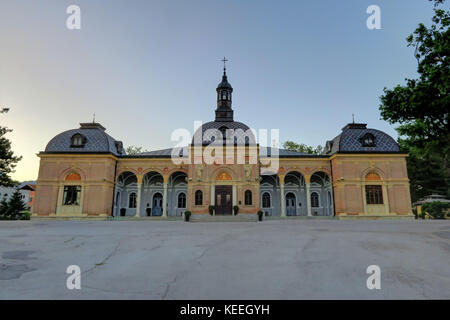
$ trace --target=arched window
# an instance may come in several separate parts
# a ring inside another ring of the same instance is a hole
[[[312,193],[311,194],[311,207],[319,207],[319,197],[318,193],[314,192]]]
[[[71,138],[71,145],[70,147],[76,148],[80,148],[84,147],[84,146],[86,142],[86,138],[82,135],[77,133],[78,134],[74,134]]]
[[[178,208],[186,208],[186,197],[185,193],[180,193],[178,196]]]
[[[203,194],[201,190],[197,190],[195,193],[195,205],[202,205],[203,201]]]
[[[136,192],[135,194],[134,192],[129,195],[129,208],[136,208]]]
[[[271,203],[270,194],[267,192],[265,192],[262,197],[262,207],[265,208],[269,208],[271,207]]]
[[[252,205],[252,192],[250,190],[246,190],[245,193],[245,205]]]

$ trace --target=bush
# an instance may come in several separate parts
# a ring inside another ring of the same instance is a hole
[[[237,215],[239,211],[239,207],[236,205],[234,206],[233,207],[234,215]]]
[[[186,222],[190,221],[191,211],[185,211],[184,215],[185,213],[185,220]]]
[[[30,220],[31,216],[31,213],[29,211],[25,211],[21,213],[19,217],[19,220]]]
[[[215,206],[214,205],[210,205],[209,207],[209,211],[210,215],[213,215],[214,209],[215,211]]]
[[[423,216],[426,212],[427,213],[435,219],[444,219],[448,209],[450,208],[450,203],[446,203],[438,201],[434,201],[432,202],[428,202],[423,204],[422,207],[422,214]]]

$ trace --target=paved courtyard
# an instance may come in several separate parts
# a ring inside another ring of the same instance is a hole
[[[181,221],[35,221],[0,222],[0,299],[359,299],[409,299],[450,298],[450,221],[347,221],[325,220],[294,220],[255,222],[202,223],[185,223]],[[77,264],[81,269],[81,290],[67,290],[66,285],[66,267]],[[366,285],[368,265],[378,265],[381,269],[381,290],[369,290]]]

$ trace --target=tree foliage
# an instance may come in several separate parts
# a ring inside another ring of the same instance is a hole
[[[139,154],[144,152],[148,152],[148,150],[144,149],[142,148],[144,147],[130,146],[126,148],[126,151],[127,155],[134,155]]]
[[[399,139],[400,150],[409,152],[409,156],[407,158],[407,165],[410,182],[411,200],[415,202],[422,198],[431,194],[440,194],[450,197],[450,176],[444,166],[441,154],[435,151],[422,152],[424,151],[422,149],[409,145],[407,141]]]
[[[450,204],[444,202],[435,201],[431,202],[428,202],[423,204],[421,209],[423,213],[427,213],[435,219],[445,219],[445,215],[446,215],[449,208],[450,208]]]
[[[22,194],[17,190],[16,190],[7,202],[4,197],[0,203],[0,220],[17,220],[15,219],[24,220],[30,220],[30,215],[27,209],[27,205],[23,202],[22,198]]]
[[[5,127],[0,126],[0,185],[13,186],[17,182],[11,179],[10,174],[13,173],[15,168],[17,164],[22,158],[21,156],[15,156],[12,150],[11,145],[11,141],[5,137],[6,134],[12,131],[12,130]]]
[[[24,203],[22,199],[22,195],[17,189],[12,195],[8,203],[8,209],[11,215],[12,214],[13,215],[18,214],[23,211],[27,209],[27,207],[25,203]]]
[[[417,71],[419,75],[418,79],[406,79],[406,85],[398,85],[392,89],[385,88],[381,101],[380,111],[383,119],[393,124],[399,123],[398,131],[401,136],[408,140],[411,145],[421,148],[432,148],[440,151],[446,161],[446,168],[448,168],[450,134],[448,121],[450,105],[450,12],[440,9],[439,6],[444,0],[435,0],[434,15],[432,19],[433,24],[428,28],[421,22],[412,35],[407,38],[408,46],[415,48],[415,57],[418,62]]]
[[[323,148],[320,144],[315,148],[301,143],[299,144],[289,140],[283,143],[283,148],[287,150],[300,152],[315,155],[319,155],[323,152]]]
[[[450,106],[450,12],[444,10],[440,7],[446,0],[429,0],[435,3],[434,13],[431,26],[427,27],[422,22],[407,39],[408,46],[414,48],[414,55],[418,63],[418,79],[405,79],[406,83],[390,89],[384,88],[384,93],[381,97],[380,109],[382,118],[392,124],[400,124],[397,128],[400,137],[399,142],[403,151],[410,153],[407,160],[409,176],[411,183],[411,195],[413,201],[433,193],[438,193],[450,196],[450,128],[448,123]]]

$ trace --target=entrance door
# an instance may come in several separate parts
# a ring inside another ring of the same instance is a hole
[[[156,193],[153,197],[152,216],[161,216],[162,214],[162,205],[163,197],[161,193]]]
[[[232,186],[216,186],[215,189],[215,213],[224,215],[225,214],[232,214]]]
[[[288,193],[286,196],[286,203],[287,215],[290,216],[295,216],[296,214],[296,199],[294,194],[292,193]]]

